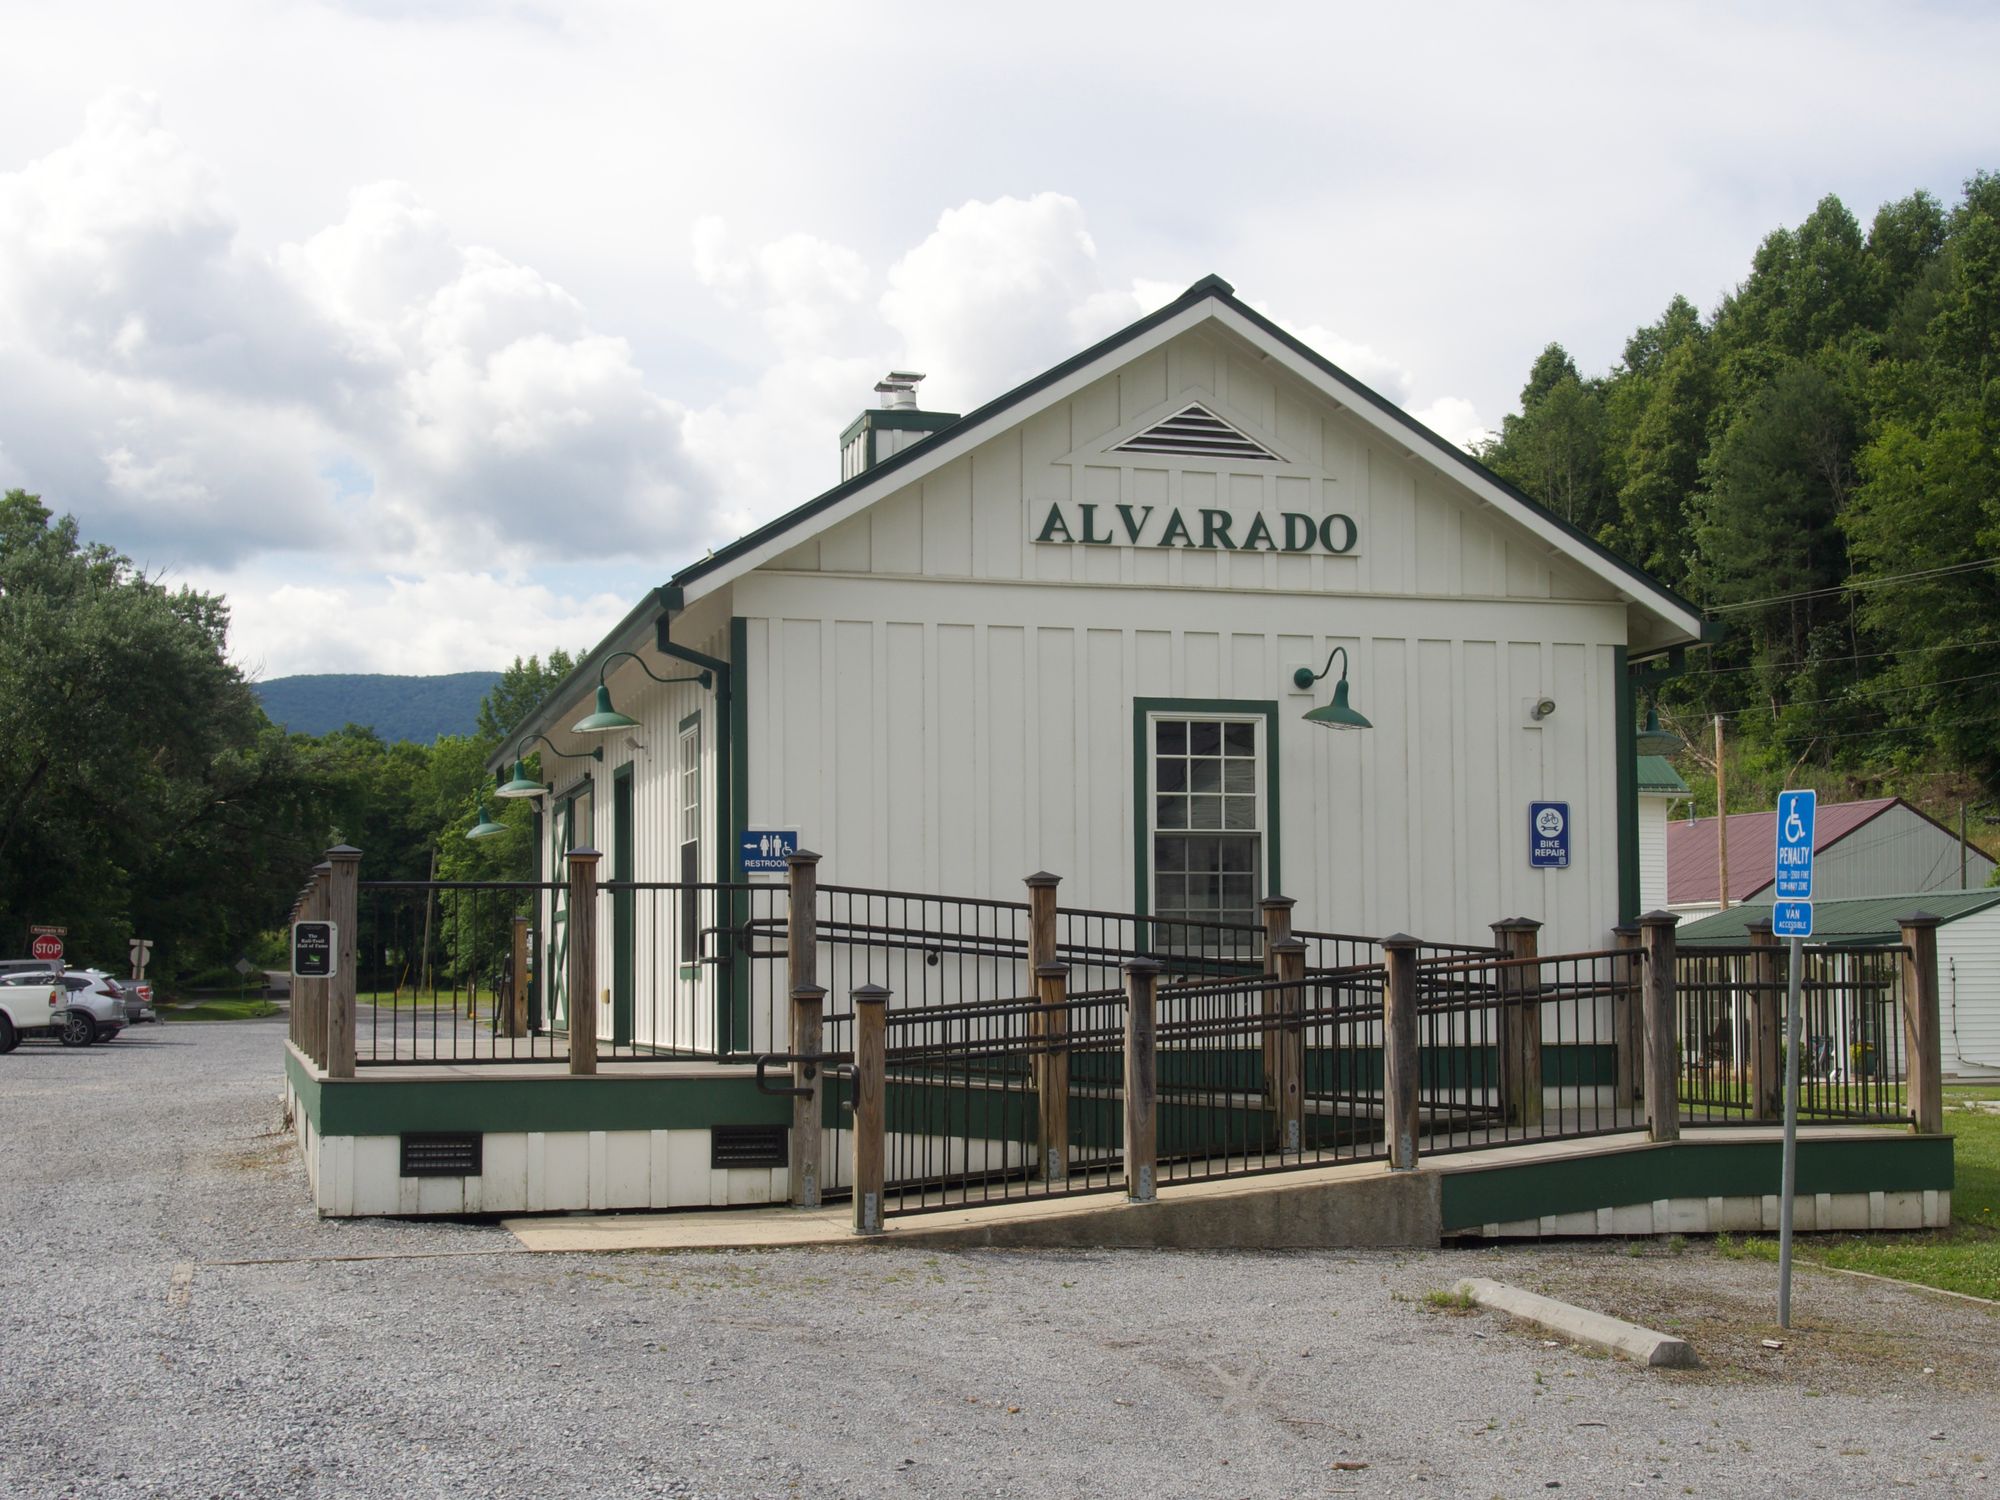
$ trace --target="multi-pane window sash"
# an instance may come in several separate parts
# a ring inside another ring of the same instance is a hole
[[[1152,786],[1153,912],[1158,918],[1254,925],[1259,921],[1263,841],[1261,726],[1258,720],[1192,716],[1155,718],[1152,728]]]

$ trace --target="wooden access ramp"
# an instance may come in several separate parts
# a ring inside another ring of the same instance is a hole
[[[1084,1194],[889,1217],[882,1234],[856,1236],[849,1206],[520,1218],[503,1221],[528,1250],[548,1253],[647,1252],[823,1247],[1275,1249],[1431,1247],[1449,1238],[1620,1235],[1776,1230],[1779,1135],[1774,1127],[1706,1130],[1676,1142],[1652,1142],[1642,1133],[1506,1147],[1429,1159],[1412,1171],[1365,1162],[1164,1185],[1153,1202],[1133,1203],[1116,1194]],[[1852,1126],[1801,1131],[1798,1225],[1804,1231],[1942,1228],[1950,1221],[1951,1138]]]

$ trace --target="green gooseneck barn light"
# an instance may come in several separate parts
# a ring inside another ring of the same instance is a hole
[[[478,802],[478,821],[465,835],[467,839],[479,839],[498,835],[506,831],[506,825],[496,822],[489,816],[483,798]]]
[[[603,733],[639,727],[638,721],[615,710],[604,678],[611,664],[621,658],[631,658],[655,681],[665,684],[685,682],[699,682],[704,689],[712,684],[712,675],[707,669],[688,677],[665,677],[653,672],[637,654],[629,651],[614,652],[601,664],[594,711],[571,727],[572,733]]]
[[[1336,729],[1372,729],[1371,721],[1351,708],[1348,701],[1348,658],[1345,648],[1337,645],[1330,652],[1325,665],[1317,675],[1304,666],[1295,669],[1293,680],[1299,690],[1309,689],[1329,673],[1335,656],[1341,657],[1342,670],[1330,704],[1312,709],[1303,716],[1305,721]]]
[[[1677,734],[1661,726],[1656,706],[1649,703],[1645,727],[1636,734],[1635,741],[1635,752],[1642,755],[1670,756],[1685,748],[1685,741]]]
[[[560,751],[545,735],[536,734],[528,737],[517,748],[512,779],[496,787],[495,796],[501,798],[518,798],[545,795],[548,787],[527,777],[520,751],[537,741],[547,746],[550,753],[562,758],[590,758],[602,763],[603,751],[601,747],[594,747],[586,752],[573,753]]]

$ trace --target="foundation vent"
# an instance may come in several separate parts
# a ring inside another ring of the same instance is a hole
[[[1113,451],[1227,459],[1277,461],[1279,456],[1196,402],[1117,446]]]
[[[715,1169],[785,1167],[788,1163],[787,1126],[738,1125],[713,1127],[711,1134],[711,1167]]]
[[[483,1135],[476,1133],[420,1133],[400,1136],[400,1176],[408,1178],[480,1176],[483,1170]]]

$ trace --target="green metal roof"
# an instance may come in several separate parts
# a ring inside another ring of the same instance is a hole
[[[1966,891],[1935,891],[1917,894],[1844,899],[1815,902],[1813,940],[1859,944],[1900,942],[1897,918],[1922,910],[1948,923],[2000,904],[2000,887]],[[1748,942],[1748,928],[1752,921],[1769,921],[1770,904],[1736,906],[1678,927],[1675,940],[1682,946],[1737,946]]]
[[[1682,796],[1690,794],[1690,789],[1667,758],[1662,756],[1639,755],[1636,759],[1638,793],[1645,794]]]

